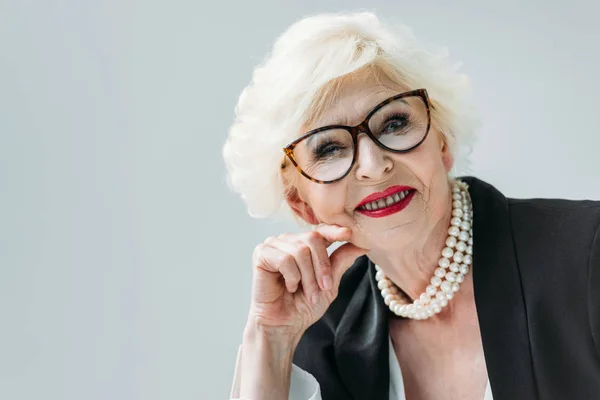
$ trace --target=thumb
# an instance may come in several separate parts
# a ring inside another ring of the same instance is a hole
[[[345,243],[333,252],[330,257],[334,281],[338,285],[342,276],[349,268],[353,264],[357,258],[367,253],[368,250],[359,247],[351,243]]]

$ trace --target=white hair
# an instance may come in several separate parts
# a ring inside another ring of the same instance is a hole
[[[413,35],[409,27],[394,24],[394,30],[385,27],[373,13],[364,12],[354,14],[324,14],[304,18],[293,24],[276,41],[270,55],[254,71],[251,82],[241,93],[236,108],[236,119],[230,129],[223,153],[228,171],[228,183],[233,190],[240,193],[248,208],[249,214],[254,217],[271,217],[289,209],[285,200],[285,188],[281,167],[284,156],[282,148],[301,134],[303,125],[326,107],[328,102],[323,100],[334,87],[333,83],[362,69],[376,67],[397,83],[403,84],[412,89],[426,88],[432,105],[432,124],[442,135],[455,159],[451,175],[468,171],[468,156],[479,124],[470,101],[470,85],[467,77],[457,71],[460,65],[450,65],[446,50],[437,53],[427,50]]]

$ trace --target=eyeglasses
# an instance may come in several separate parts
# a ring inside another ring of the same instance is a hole
[[[426,89],[418,89],[396,95],[384,101],[371,110],[363,122],[355,126],[333,125],[326,126],[312,130],[296,139],[283,149],[286,155],[300,173],[313,182],[324,184],[333,183],[342,179],[353,169],[357,156],[357,144],[358,136],[362,131],[381,148],[394,153],[406,153],[412,151],[425,141],[430,127],[430,106]]]

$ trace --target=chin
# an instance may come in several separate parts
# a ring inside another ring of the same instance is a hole
[[[391,249],[398,246],[398,243],[404,243],[411,240],[414,236],[414,232],[404,224],[400,225],[396,224],[388,227],[380,225],[368,227],[361,226],[360,231],[355,233],[353,240],[353,245],[367,249]]]

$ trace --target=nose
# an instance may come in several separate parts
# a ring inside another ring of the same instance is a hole
[[[357,156],[355,170],[355,175],[358,180],[382,180],[392,170],[394,163],[388,152],[382,149],[369,137],[365,133],[358,135],[357,142]]]

